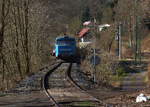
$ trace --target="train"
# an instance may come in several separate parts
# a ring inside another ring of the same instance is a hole
[[[55,41],[55,44],[53,45],[55,45],[53,50],[52,55],[56,57],[57,58],[69,61],[75,61],[76,58],[77,60],[77,47],[75,38],[67,36],[60,36],[62,37],[57,37]]]

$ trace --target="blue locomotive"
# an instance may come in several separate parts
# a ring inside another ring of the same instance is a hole
[[[75,38],[69,37],[67,36],[63,36],[65,37],[57,37],[55,41],[55,46],[53,52],[53,56],[54,54],[56,58],[65,59],[65,60],[74,59],[76,56],[77,47],[76,46],[76,42]]]

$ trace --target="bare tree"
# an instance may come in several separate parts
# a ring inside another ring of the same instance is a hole
[[[2,72],[2,82],[4,82],[5,74],[6,65],[6,61],[5,56],[3,50],[4,44],[4,40],[6,28],[7,23],[6,22],[7,17],[9,12],[10,0],[2,0],[0,4],[0,12],[1,10],[0,15],[0,70],[1,68],[0,72]]]

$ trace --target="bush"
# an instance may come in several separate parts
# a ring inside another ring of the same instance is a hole
[[[115,57],[110,54],[106,52],[102,52],[99,56],[100,56],[101,62],[99,65],[97,65],[96,77],[97,81],[99,84],[104,84],[102,83],[110,85],[109,84],[111,83],[112,77],[115,73],[116,71],[117,66],[118,68],[118,61],[116,59],[116,57]]]
[[[126,72],[124,67],[120,66],[116,69],[116,74],[119,78],[120,77],[126,76]]]

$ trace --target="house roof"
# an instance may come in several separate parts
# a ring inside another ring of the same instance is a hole
[[[79,32],[78,37],[82,37],[86,35],[85,34],[91,29],[89,28],[84,28]]]

